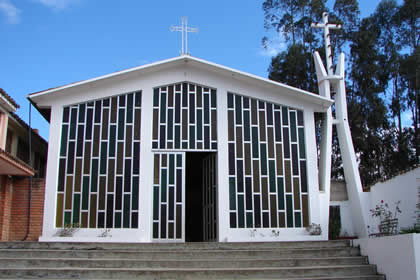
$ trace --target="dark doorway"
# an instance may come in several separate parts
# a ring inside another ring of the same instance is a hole
[[[187,152],[186,155],[185,196],[185,238],[185,242],[198,242],[209,241],[204,239],[205,238],[204,227],[205,203],[204,199],[205,197],[206,174],[209,167],[205,164],[205,160],[216,153],[204,152]]]

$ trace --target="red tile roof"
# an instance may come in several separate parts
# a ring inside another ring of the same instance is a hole
[[[16,109],[20,107],[13,98],[6,93],[1,87],[0,90],[0,95],[1,95],[15,107]]]

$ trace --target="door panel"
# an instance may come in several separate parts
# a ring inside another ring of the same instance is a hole
[[[216,154],[212,154],[203,159],[203,208],[203,241],[216,241],[217,237],[217,188],[217,175],[216,171],[217,169]]]
[[[167,153],[154,153],[154,160],[153,189],[153,217],[152,238],[158,241],[185,241],[184,223],[185,209],[185,153],[181,152],[169,152]]]

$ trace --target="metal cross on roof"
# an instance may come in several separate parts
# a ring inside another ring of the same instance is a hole
[[[329,30],[332,29],[341,29],[341,24],[332,24],[328,23],[328,14],[329,13],[325,12],[322,14],[323,18],[323,23],[312,23],[311,26],[313,28],[323,28],[324,30],[324,36],[325,46],[327,65],[327,70],[329,75],[333,75],[332,56],[331,46]]]
[[[188,17],[186,16],[184,16],[180,19],[182,19],[182,25],[180,26],[172,26],[170,27],[170,31],[177,31],[182,32],[182,44],[181,55],[188,54],[188,32],[193,32],[197,33],[198,32],[198,28],[196,28],[188,27]]]

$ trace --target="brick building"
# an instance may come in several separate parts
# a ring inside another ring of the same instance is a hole
[[[45,169],[48,145],[46,141],[38,135],[37,131],[32,129],[14,113],[20,107],[4,90],[0,88],[0,241],[19,240],[37,240],[41,234],[43,211],[45,178]],[[29,131],[32,132],[29,138]]]

